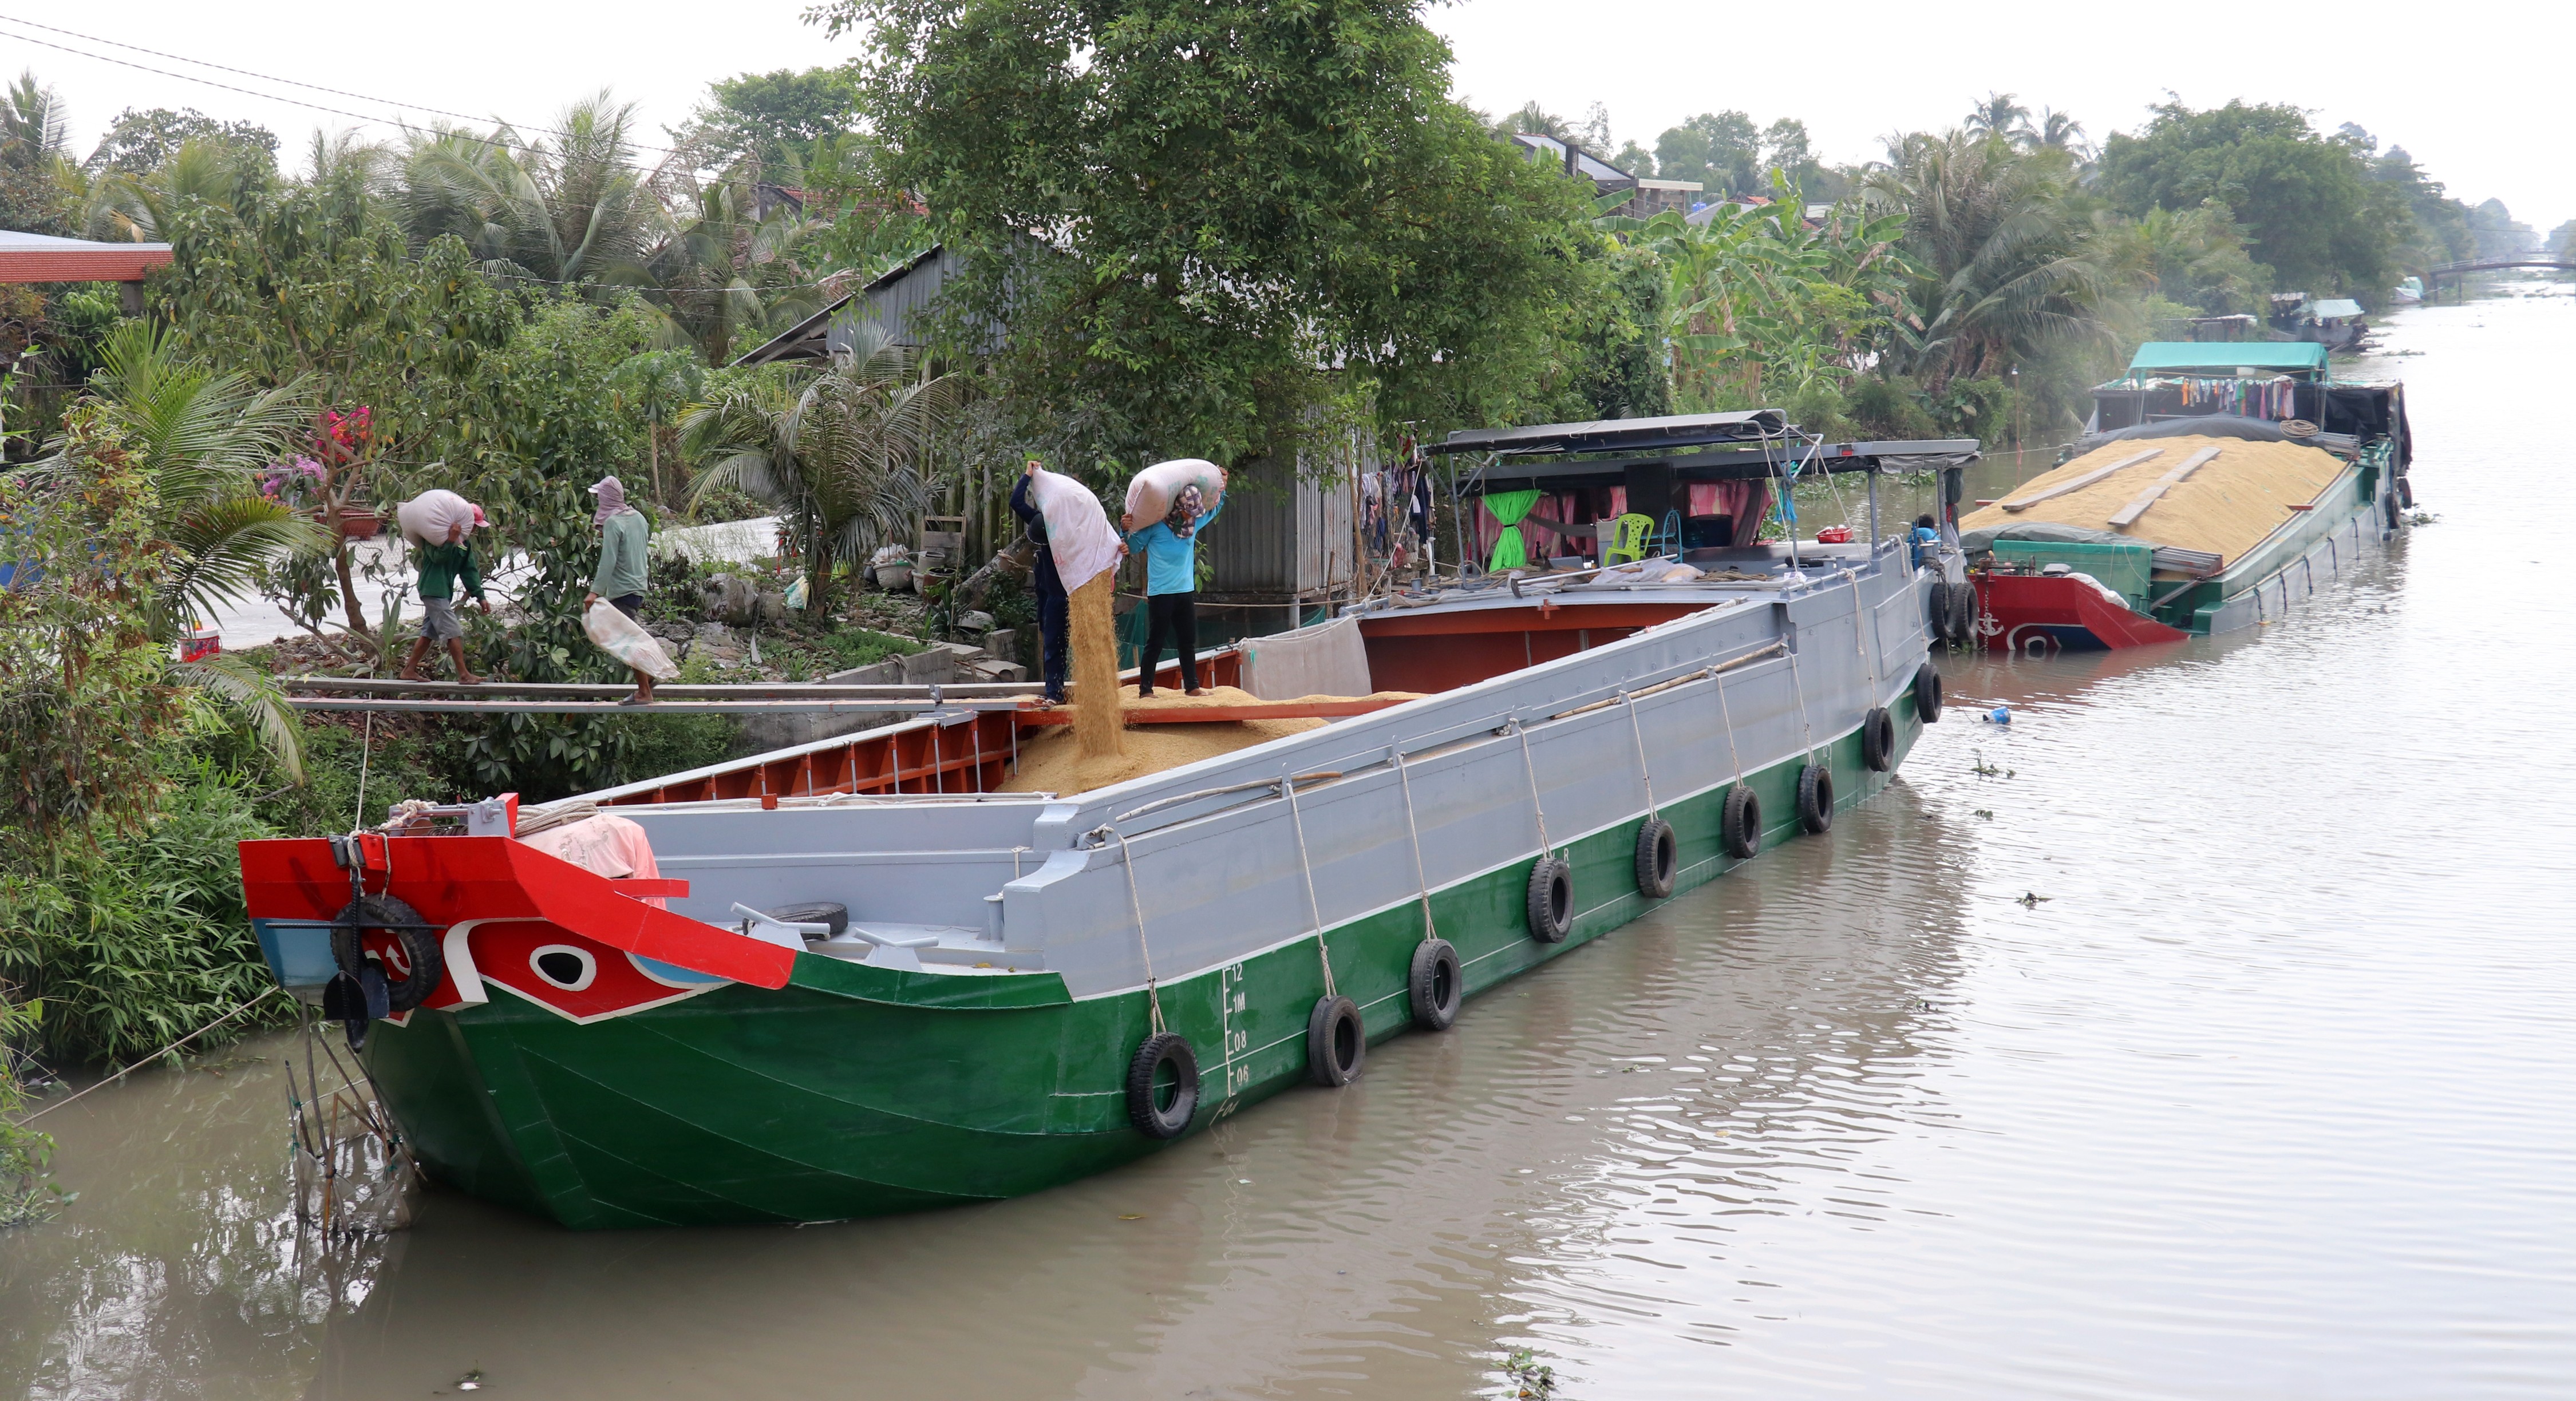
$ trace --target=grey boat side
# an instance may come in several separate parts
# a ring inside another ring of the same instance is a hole
[[[972,972],[975,965],[1058,972],[1075,998],[1114,994],[1200,973],[1456,884],[1645,815],[1651,804],[1670,804],[1796,757],[1825,751],[1911,687],[1928,654],[1922,578],[1901,541],[1845,551],[1832,571],[1706,589],[1709,607],[1570,656],[1206,761],[1083,794],[823,799],[766,810],[730,801],[618,807],[647,829],[664,874],[693,882],[678,912],[724,924],[731,906],[832,899],[849,905],[855,922],[932,941],[916,953],[932,971]],[[1846,803],[1867,795],[1883,775],[1841,775]],[[1644,695],[1635,694],[1715,667],[1729,669]],[[1292,804],[1280,779],[1331,774],[1299,786]]]

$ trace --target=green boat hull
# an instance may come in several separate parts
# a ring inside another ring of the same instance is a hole
[[[579,1024],[497,987],[488,1002],[374,1027],[363,1058],[419,1158],[438,1180],[578,1229],[832,1220],[1023,1195],[1107,1169],[1163,1146],[1129,1126],[1123,1079],[1152,1018],[1142,990],[1073,1000],[1055,974],[916,974],[803,953],[783,990],[737,984],[628,1015]],[[1306,1022],[1325,984],[1311,935],[1159,986],[1165,1024],[1191,1041],[1203,1086],[1192,1130],[1307,1079]],[[1470,996],[1619,928],[1651,907],[1634,882],[1639,814],[1559,846],[1571,864],[1578,912],[1569,937],[1553,945],[1532,939],[1525,920],[1529,854],[1432,893],[1431,921],[1458,950]],[[1357,1002],[1372,1042],[1411,1028],[1410,959],[1425,933],[1422,905],[1412,900],[1326,930],[1336,990]],[[1681,843],[1678,894],[1739,864],[1721,846],[1722,786],[1659,806]],[[1771,845],[1796,835],[1796,757],[1752,775]],[[1857,731],[1825,747],[1842,808],[1878,792],[1889,776],[1865,769]],[[1900,759],[1921,733],[1910,691],[1892,705]]]

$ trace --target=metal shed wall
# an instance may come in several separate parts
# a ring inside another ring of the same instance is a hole
[[[833,317],[825,337],[830,354],[850,352],[859,326],[873,324],[883,327],[892,343],[919,347],[925,342],[928,314],[946,280],[959,269],[957,257],[942,245],[896,277],[885,280],[856,295],[842,313]]]
[[[1311,453],[1291,486],[1285,465],[1268,459],[1239,473],[1220,520],[1203,545],[1212,559],[1211,592],[1232,595],[1310,596],[1347,585],[1353,576],[1353,507],[1349,473],[1355,460],[1364,471],[1375,468],[1376,449],[1361,434],[1318,461]],[[1325,474],[1339,478],[1327,484],[1316,480]]]

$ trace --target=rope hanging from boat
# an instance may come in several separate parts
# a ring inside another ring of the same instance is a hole
[[[1625,703],[1631,723],[1639,760],[1639,771],[1643,785],[1650,819],[1660,818],[1652,788],[1650,766],[1647,751],[1642,738],[1642,732],[1634,696],[1623,690],[1618,698]]]
[[[1552,845],[1548,837],[1538,783],[1535,773],[1534,762],[1527,737],[1527,726],[1516,717],[1511,724],[1519,736],[1530,781],[1534,812],[1544,856],[1553,857]]]
[[[1859,586],[1860,577],[1857,571],[1847,569],[1842,572],[1854,591],[1856,653],[1863,661],[1870,680],[1871,705],[1876,705],[1881,697],[1881,658],[1874,659],[1865,644],[1864,631],[1875,633],[1875,615],[1864,600]],[[1866,614],[1871,625],[1864,630],[1863,621]]]
[[[1139,946],[1146,978],[1152,1033],[1159,1035],[1166,1030],[1164,1015],[1160,1005],[1158,985],[1150,960],[1150,951],[1130,849],[1124,834],[1105,826],[1101,830],[1118,840],[1139,938]]]
[[[1721,707],[1721,717],[1729,749],[1730,763],[1733,769],[1732,781],[1741,782],[1745,778],[1731,721],[1731,715],[1726,695],[1726,678],[1722,673],[1714,676],[1715,688]]]
[[[350,831],[355,834],[364,830],[365,801],[372,747],[372,723],[374,713],[372,709],[365,712],[362,745],[361,773],[357,789],[356,809]]]
[[[1793,649],[1787,654],[1792,666],[1793,682],[1796,692],[1805,742],[1806,753],[1811,763],[1816,747],[1813,740],[1812,726],[1803,692],[1803,685],[1797,661],[1797,652]]]
[[[135,1060],[104,1079],[87,1086],[64,1099],[40,1108],[16,1123],[20,1128],[109,1084],[116,1083],[135,1070],[160,1060],[282,990],[280,986],[273,985],[232,1008],[211,1022],[146,1056]]]
[[[1289,802],[1306,888],[1309,898],[1311,919],[1321,965],[1325,997],[1338,996],[1320,914],[1320,908],[1312,875],[1312,867],[1304,835],[1294,778],[1282,777],[1280,787]]]
[[[1389,749],[1398,773],[1417,872],[1418,891],[1425,922],[1425,938],[1436,937],[1428,888],[1427,877],[1409,785],[1409,772],[1402,753],[1397,750]]]

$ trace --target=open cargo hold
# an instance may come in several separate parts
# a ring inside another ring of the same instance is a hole
[[[279,978],[304,990],[347,977],[365,997],[398,976],[410,997],[360,1025],[366,1065],[424,1162],[452,1185],[581,1227],[824,1219],[1015,1195],[1113,1166],[1295,1083],[1347,1081],[1373,1040],[1453,1020],[1461,999],[1578,946],[1878,790],[1938,710],[1918,555],[1897,539],[1778,552],[1747,549],[1725,568],[1489,579],[1356,609],[1374,686],[1430,693],[1073,795],[1007,792],[1018,715],[964,710],[588,796],[526,820],[632,821],[658,861],[658,879],[614,879],[491,829],[245,843],[248,905]],[[1206,661],[1202,685],[1239,683],[1232,651]]]

